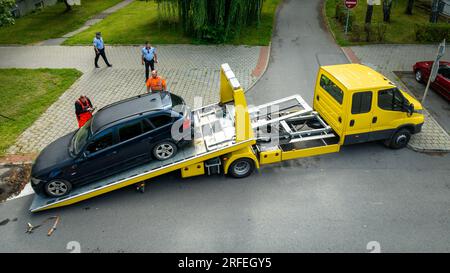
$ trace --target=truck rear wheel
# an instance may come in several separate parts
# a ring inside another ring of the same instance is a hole
[[[387,146],[392,149],[400,149],[406,147],[411,137],[411,132],[407,129],[401,129],[394,133],[393,135],[390,139],[385,142],[386,146]]]
[[[254,171],[255,165],[252,159],[248,158],[241,158],[236,160],[229,166],[228,172],[232,177],[237,178],[244,178],[250,175]]]

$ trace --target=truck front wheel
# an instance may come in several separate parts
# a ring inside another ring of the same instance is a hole
[[[248,158],[242,158],[235,160],[230,166],[228,172],[232,177],[237,178],[243,178],[248,176],[254,171],[255,165],[252,159]]]
[[[392,149],[400,149],[406,147],[411,137],[411,132],[407,129],[401,129],[394,133],[393,135],[390,139],[386,141],[385,145]]]

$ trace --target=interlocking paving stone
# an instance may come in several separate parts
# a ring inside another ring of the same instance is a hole
[[[359,46],[351,47],[351,49],[363,64],[370,66],[379,71],[393,81],[404,90],[408,90],[398,77],[392,71],[412,71],[412,66],[418,61],[433,60],[437,52],[437,45],[370,45],[368,46]],[[425,110],[425,121],[421,133],[413,135],[409,144],[410,148],[419,151],[450,151],[450,136],[429,113]],[[450,53],[448,50],[443,57],[444,60],[450,59]]]
[[[21,47],[0,47],[0,67],[36,68],[40,67],[61,68],[77,68],[85,74],[77,81],[26,130],[20,135],[16,143],[7,152],[11,154],[38,152],[54,140],[76,129],[77,124],[74,112],[74,101],[82,94],[86,95],[92,99],[94,105],[97,109],[116,101],[146,92],[145,83],[144,68],[141,64],[140,57],[140,46],[116,46],[107,48],[107,56],[114,68],[106,68],[101,58],[99,64],[104,67],[95,70],[93,63],[94,53],[92,47],[78,46],[71,47],[55,46],[38,47],[34,46],[23,46]],[[156,64],[159,74],[166,78],[169,90],[174,93],[182,96],[190,106],[196,107],[217,102],[219,97],[220,64],[228,62],[232,68],[244,89],[248,88],[256,79],[251,75],[258,62],[260,47],[234,46],[202,46],[180,45],[157,46],[160,63]]]

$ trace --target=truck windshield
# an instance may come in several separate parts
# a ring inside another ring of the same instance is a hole
[[[378,96],[378,106],[382,109],[387,110],[400,111],[402,110],[404,105],[407,101],[398,89],[398,88],[394,87],[389,89],[384,90],[380,90]]]
[[[77,131],[73,137],[71,142],[70,153],[75,156],[79,154],[85,145],[86,145],[90,135],[90,126],[92,122],[92,117],[88,122]]]

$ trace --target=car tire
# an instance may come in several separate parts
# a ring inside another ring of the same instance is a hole
[[[386,146],[392,149],[400,149],[406,147],[411,137],[411,132],[407,129],[399,129],[398,131],[394,133],[390,139],[385,142]]]
[[[48,182],[44,185],[44,190],[47,196],[54,197],[54,198],[59,197],[66,195],[71,192],[72,188],[72,184],[66,180],[56,179],[57,180],[52,180]]]
[[[177,145],[171,141],[163,141],[158,143],[153,147],[152,152],[154,158],[161,161],[169,159],[173,157],[177,152]]]
[[[235,178],[243,178],[247,177],[253,173],[255,166],[254,162],[252,159],[248,158],[242,158],[235,160],[230,166],[228,170],[229,175],[230,175]]]
[[[422,83],[423,83],[423,74],[421,70],[419,69],[415,71],[415,78],[417,82]]]

